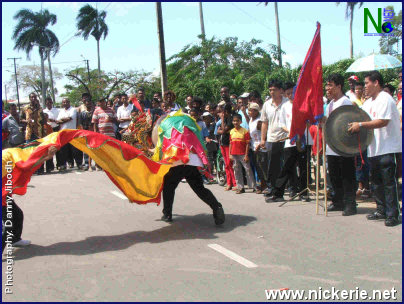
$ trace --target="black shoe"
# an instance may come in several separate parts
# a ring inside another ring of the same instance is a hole
[[[164,214],[161,218],[162,221],[168,222],[172,222],[172,215],[166,215]]]
[[[282,197],[274,195],[273,196],[265,199],[265,202],[269,203],[276,202],[283,202],[284,200],[283,195]]]
[[[297,192],[293,190],[292,189],[289,193],[289,198],[294,198],[296,196]]]
[[[299,197],[300,200],[303,201],[309,202],[310,200],[309,196],[306,194],[301,194]]]
[[[398,225],[399,223],[398,219],[397,219],[394,217],[387,217],[387,219],[385,221],[385,226],[392,227]]]
[[[219,206],[218,208],[213,211],[213,215],[214,219],[216,225],[220,225],[224,223],[225,221],[225,216],[224,211],[222,207],[223,206]]]
[[[367,215],[366,218],[369,220],[375,220],[386,219],[386,215],[383,214],[378,211],[377,211],[372,214]]]
[[[334,204],[331,204],[327,209],[328,212],[339,211],[343,211],[343,207],[342,206],[338,206]]]
[[[264,197],[268,198],[273,196],[273,192],[271,189],[268,193],[264,193]]]
[[[342,213],[342,216],[349,216],[357,214],[357,209],[355,208],[347,207],[349,208],[345,208]]]

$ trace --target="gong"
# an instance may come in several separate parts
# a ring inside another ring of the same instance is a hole
[[[359,153],[359,145],[363,153],[371,142],[373,138],[373,131],[365,128],[360,128],[359,133],[352,133],[348,131],[349,127],[348,124],[354,122],[364,122],[371,121],[371,119],[365,111],[354,105],[346,105],[338,108],[331,113],[326,122],[325,127],[325,139],[327,144],[331,147],[333,151],[342,156],[347,157],[351,157]]]

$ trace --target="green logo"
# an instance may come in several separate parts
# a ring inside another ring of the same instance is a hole
[[[365,36],[384,36],[384,35],[392,33],[394,29],[392,22],[394,16],[394,12],[393,10],[389,10],[385,8],[383,10],[383,23],[382,20],[382,8],[378,8],[377,19],[377,23],[376,21],[368,8],[364,8],[364,32]],[[369,19],[373,27],[376,31],[376,33],[369,33]]]

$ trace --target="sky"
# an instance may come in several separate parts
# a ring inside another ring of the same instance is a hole
[[[156,18],[156,6],[154,2],[91,2],[91,5],[107,12],[106,22],[110,31],[106,39],[100,41],[101,69],[108,72],[136,70],[142,70],[159,75],[159,49]],[[324,65],[349,57],[349,21],[345,19],[346,2],[337,6],[335,2],[279,2],[278,7],[281,38],[281,46],[285,53],[282,60],[296,67],[302,63],[313,38],[318,20],[321,24],[322,58]],[[2,2],[2,97],[5,97],[4,84],[10,79],[14,69],[12,61],[6,58],[21,57],[17,62],[18,66],[27,65],[41,65],[37,46],[33,49],[29,60],[24,52],[13,51],[12,31],[18,22],[12,18],[19,9],[30,9],[36,12],[41,10],[41,6],[57,16],[57,24],[49,27],[58,37],[61,47],[58,54],[51,58],[52,67],[63,73],[74,68],[85,65],[83,58],[88,59],[91,69],[97,69],[97,53],[96,40],[91,36],[86,42],[80,37],[74,37],[76,32],[75,19],[79,10],[86,2]],[[203,8],[205,31],[208,38],[214,37],[222,39],[229,37],[238,37],[239,41],[249,41],[254,38],[262,41],[261,46],[268,50],[270,44],[277,44],[275,23],[274,4],[270,2],[267,7],[257,2],[203,2]],[[186,45],[199,42],[197,36],[201,33],[198,2],[167,2],[162,4],[166,55],[167,59],[182,50]],[[354,56],[360,57],[379,52],[379,37],[365,36],[363,30],[364,8],[369,8],[375,17],[378,8],[393,5],[397,14],[402,8],[401,2],[365,2],[363,6],[355,9],[353,26]],[[64,92],[63,86],[69,81],[65,78],[54,83],[60,94]],[[15,92],[8,91],[7,98],[14,98]]]

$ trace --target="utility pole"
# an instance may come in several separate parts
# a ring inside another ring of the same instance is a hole
[[[200,20],[201,28],[202,40],[205,40],[205,33],[204,22],[203,13],[202,2],[199,2],[199,8]]]
[[[21,110],[20,107],[19,90],[18,87],[18,81],[16,67],[16,61],[17,59],[21,59],[21,57],[19,58],[7,58],[8,60],[12,60],[14,61],[14,65],[15,79],[16,83],[17,99],[18,107],[19,111]]]
[[[280,32],[279,23],[278,10],[278,6],[277,2],[274,2],[275,8],[275,17],[277,33],[278,52],[278,54],[279,66],[282,67],[282,58],[281,49]]]
[[[51,66],[50,53],[50,48],[47,48],[48,62],[49,67],[50,79],[51,91],[54,104],[56,102],[55,97],[54,87],[53,82],[53,75]]]
[[[161,2],[156,2],[157,25],[159,41],[160,51],[160,61],[161,81],[161,85],[163,94],[163,96],[165,91],[167,91],[167,78],[166,65],[165,50],[164,37],[163,24],[162,13]]]
[[[202,49],[204,46],[205,38],[206,38],[204,25],[203,10],[202,6],[202,2],[199,2],[199,7],[200,21],[201,27],[202,45]],[[206,57],[205,59],[204,57],[203,59],[205,71],[206,72],[208,66]]]
[[[7,88],[6,84],[4,84],[5,94],[5,95],[6,104],[8,99],[7,98]]]
[[[90,84],[91,81],[90,75],[89,64],[89,60],[86,59],[84,60],[86,63],[88,75],[88,80]]]

